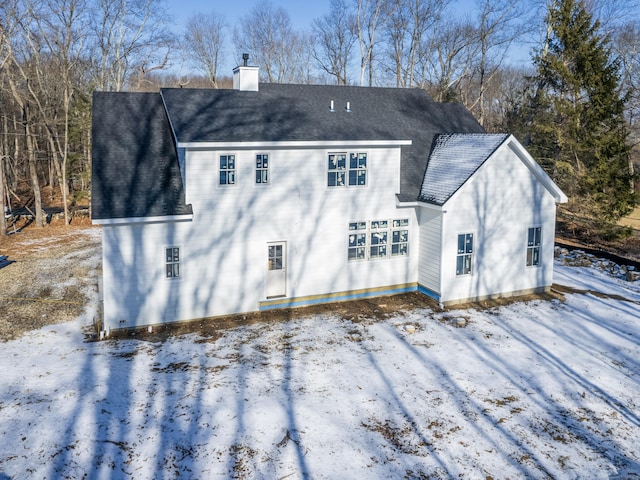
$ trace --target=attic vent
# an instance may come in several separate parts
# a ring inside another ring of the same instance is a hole
[[[331,112],[335,112],[334,102],[332,99],[330,102],[330,110]]]
[[[346,108],[345,108],[347,112],[351,112],[351,106],[350,102],[346,102]]]

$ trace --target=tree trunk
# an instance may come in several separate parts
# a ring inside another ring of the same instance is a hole
[[[4,188],[5,182],[4,167],[5,159],[4,152],[3,148],[0,152],[0,237],[4,237],[7,233],[6,231],[5,204],[5,193]]]
[[[31,182],[34,195],[35,222],[36,226],[41,228],[44,227],[44,220],[43,216],[41,195],[39,181],[37,173],[35,153],[33,141],[30,130],[27,112],[26,108],[23,109],[24,115],[24,126],[27,149],[29,169]]]
[[[4,165],[5,163],[5,158],[8,158],[9,147],[8,138],[8,123],[7,116],[4,114],[2,124],[3,130],[2,141],[0,145],[0,237],[3,237],[7,235],[6,227],[7,229],[5,213],[5,197],[7,196],[7,192],[5,192],[5,183],[6,185]]]
[[[62,172],[62,187],[61,189],[63,197],[63,202],[65,225],[69,225],[68,204],[68,188],[66,171],[68,154],[69,132],[69,118],[70,94],[67,86],[65,86],[64,99],[64,112],[65,116],[64,133],[64,148],[61,168]]]

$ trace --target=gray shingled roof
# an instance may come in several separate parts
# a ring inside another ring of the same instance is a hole
[[[508,134],[443,134],[436,137],[429,159],[418,201],[439,205],[443,205],[477,170],[509,136]]]
[[[159,95],[155,93],[95,92],[93,96],[92,135],[92,215],[93,219],[114,219],[192,214],[191,206],[184,203],[184,191],[174,141],[163,104]]]
[[[178,143],[204,142],[280,141],[412,140],[412,146],[402,147],[402,158],[400,188],[401,199],[415,201],[418,196],[425,170],[427,158],[435,135],[440,133],[467,132],[482,133],[483,129],[466,109],[459,104],[434,102],[425,91],[418,89],[379,88],[314,85],[260,84],[258,92],[226,90],[180,89],[165,89],[161,91]],[[335,112],[330,111],[330,101],[334,102]],[[346,102],[350,102],[351,112],[346,111]]]
[[[94,94],[93,125],[92,213],[94,219],[112,219],[189,214],[192,206],[184,204],[184,190],[178,164],[176,143],[208,142],[345,141],[381,141],[410,140],[413,144],[402,147],[401,172],[399,198],[404,201],[415,201],[418,197],[425,172],[428,155],[436,135],[455,132],[482,133],[483,129],[466,109],[458,104],[433,102],[427,93],[418,89],[407,89],[306,85],[260,84],[258,93],[225,89],[163,89],[160,93],[128,93],[102,92]],[[335,112],[330,112],[330,101],[334,102]],[[345,108],[348,101],[352,109],[349,113]]]

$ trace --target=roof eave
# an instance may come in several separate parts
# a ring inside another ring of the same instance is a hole
[[[190,214],[172,215],[159,216],[137,217],[114,218],[92,219],[92,225],[112,226],[136,224],[165,223],[187,222],[193,220],[193,215],[191,212]]]
[[[240,141],[226,142],[222,141],[218,142],[178,142],[178,148],[197,149],[212,149],[255,148],[343,148],[347,146],[364,147],[398,147],[412,144],[412,140],[333,140],[329,141],[319,140],[301,140],[299,141]]]

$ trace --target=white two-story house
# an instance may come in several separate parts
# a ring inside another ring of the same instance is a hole
[[[512,135],[487,134],[460,104],[434,102],[423,90],[327,86],[258,84],[257,67],[244,66],[234,69],[234,89],[163,89],[158,93],[95,92],[93,102],[92,222],[103,227],[103,318],[105,328],[115,329],[398,293],[418,290],[444,304],[546,290],[551,286],[556,204],[567,199]]]

